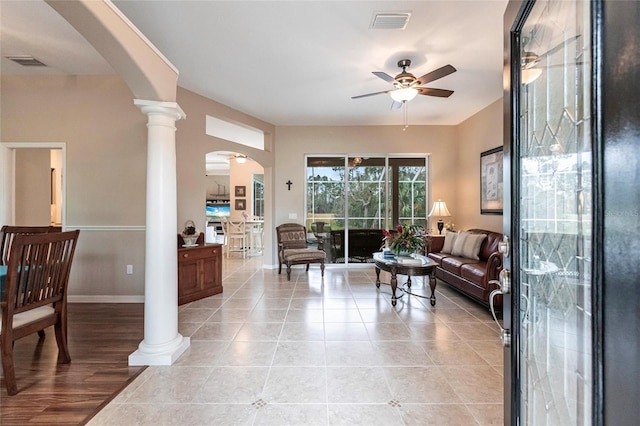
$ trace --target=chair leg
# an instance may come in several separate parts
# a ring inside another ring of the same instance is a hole
[[[67,339],[67,326],[66,311],[66,307],[64,307],[58,321],[54,326],[54,327],[58,349],[58,362],[63,364],[68,363],[72,360],[71,359],[68,348]]]
[[[310,264],[307,263],[306,266],[306,270],[308,273],[310,265]]]
[[[18,393],[16,381],[15,372],[13,361],[13,341],[8,339],[3,339],[3,344],[1,350],[2,364],[4,376],[5,383],[8,395],[14,395]],[[12,344],[5,344],[9,342],[10,340]]]
[[[44,338],[46,335],[44,329],[42,330],[40,330],[37,332],[39,337],[42,338]]]
[[[291,271],[291,266],[288,262],[287,264],[287,280],[290,281]]]
[[[324,276],[325,264],[324,262],[321,262],[321,274],[322,278]]]

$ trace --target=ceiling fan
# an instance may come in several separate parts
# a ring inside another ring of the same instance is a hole
[[[408,101],[412,100],[417,94],[423,95],[447,98],[455,92],[451,90],[422,87],[421,86],[444,77],[457,71],[452,65],[446,65],[417,78],[406,70],[411,64],[411,60],[407,59],[398,60],[397,66],[403,71],[394,77],[384,72],[373,72],[374,75],[392,84],[394,89],[361,95],[352,97],[352,99],[356,99],[385,93],[389,93],[393,100],[392,109],[398,108]]]

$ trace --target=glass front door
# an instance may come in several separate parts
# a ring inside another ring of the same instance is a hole
[[[520,425],[591,425],[592,383],[592,225],[592,152],[591,117],[590,14],[588,1],[525,1],[525,14],[513,40],[518,49],[518,60],[512,59],[512,90],[516,91],[513,120],[515,127],[511,149],[513,173],[511,184],[511,233],[515,255],[511,262],[513,286],[511,307],[514,311],[512,353],[515,367],[504,377],[513,385],[511,405],[512,417]]]

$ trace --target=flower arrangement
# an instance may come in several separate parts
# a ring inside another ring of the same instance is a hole
[[[398,225],[397,232],[383,230],[383,241],[390,251],[397,255],[403,252],[410,253],[423,252],[430,237],[421,225]]]

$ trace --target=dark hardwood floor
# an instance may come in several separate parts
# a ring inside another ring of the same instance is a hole
[[[111,400],[119,391],[142,371],[145,367],[128,367],[128,355],[135,351],[143,336],[143,304],[68,304],[68,342],[72,360],[70,364],[57,364],[58,352],[53,327],[46,329],[46,337],[40,341],[37,333],[15,342],[14,359],[19,394],[9,397],[2,378],[0,398],[0,425],[44,424],[57,425],[76,425],[86,423],[100,408]]]

